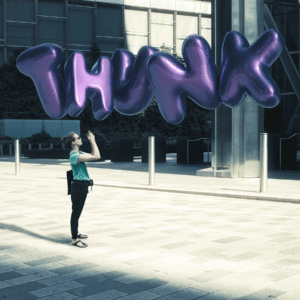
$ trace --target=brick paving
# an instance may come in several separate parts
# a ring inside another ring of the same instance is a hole
[[[155,187],[147,187],[147,165],[135,163],[111,165],[111,170],[108,163],[89,165],[90,174],[97,184],[89,194],[80,222],[80,231],[89,235],[87,249],[72,247],[69,222],[71,207],[70,196],[66,195],[66,184],[65,173],[69,168],[67,161],[22,159],[20,176],[14,176],[14,163],[11,158],[2,157],[0,161],[1,199],[2,208],[0,220],[1,241],[0,252],[0,299],[86,299],[122,299],[127,300],[160,299],[167,300],[190,299],[213,300],[246,299],[269,299],[288,300],[299,299],[300,291],[300,205],[296,203],[299,199],[297,173],[290,174],[288,178],[271,178],[269,184],[273,189],[262,195],[276,201],[254,200],[247,197],[256,195],[259,200],[258,179],[220,179],[192,176],[197,166],[185,167],[169,165],[173,172],[162,172],[158,166]],[[221,187],[239,192],[240,198],[231,196]],[[208,191],[218,192],[220,196],[204,194]],[[192,185],[194,193],[190,192]]]

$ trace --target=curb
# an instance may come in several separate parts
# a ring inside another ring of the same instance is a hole
[[[267,195],[264,193],[257,192],[257,194],[235,194],[229,193],[215,192],[195,190],[183,190],[177,189],[165,188],[154,186],[144,185],[146,186],[131,186],[119,184],[119,185],[107,183],[94,183],[94,186],[116,188],[153,191],[161,192],[174,193],[186,194],[197,195],[202,195],[216,197],[220,197],[240,199],[268,201],[286,203],[291,203],[300,204],[300,198],[278,197]],[[41,180],[54,180],[49,178],[44,178],[22,177],[30,180],[34,179]],[[67,180],[66,177],[61,177],[59,176],[55,179]],[[13,176],[15,175],[10,175]],[[67,181],[66,183],[67,186]]]
[[[198,195],[202,195],[219,197],[234,198],[241,199],[256,200],[269,201],[278,202],[293,203],[300,204],[300,199],[294,198],[286,198],[270,196],[258,195],[251,195],[235,194],[221,193],[205,191],[187,190],[183,190],[164,188],[155,187],[147,186],[143,187],[135,186],[125,186],[109,184],[94,184],[95,186],[99,186],[116,188],[133,189],[153,191],[173,193],[189,194]]]

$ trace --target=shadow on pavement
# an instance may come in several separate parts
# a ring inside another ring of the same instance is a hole
[[[21,228],[21,227],[11,224],[4,223],[0,223],[0,229],[3,230],[7,230],[17,232],[37,238],[49,241],[56,243],[63,244],[70,244],[71,238],[69,238],[62,236],[56,238],[46,237],[48,236],[43,236],[39,234],[33,232],[29,230]]]

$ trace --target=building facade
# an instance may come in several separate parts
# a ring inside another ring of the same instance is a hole
[[[163,46],[180,56],[182,44],[185,38],[191,34],[202,35],[211,44],[211,1],[187,0],[80,0],[75,1],[65,0],[0,0],[0,67],[7,61],[15,49],[25,49],[45,43],[53,43],[59,45],[64,51],[66,60],[73,51],[89,52],[94,42],[101,48],[101,55],[110,56],[118,48],[124,48],[136,54],[142,46],[149,45],[159,48]]]

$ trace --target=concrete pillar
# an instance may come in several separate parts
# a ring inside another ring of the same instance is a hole
[[[241,105],[233,109],[226,107],[222,104],[214,113],[212,147],[212,165],[215,176],[232,177],[260,177],[260,135],[263,131],[263,109],[248,95]],[[226,33],[231,30],[237,31],[244,35],[248,40],[250,45],[255,41],[264,30],[263,21],[264,2],[261,0],[231,0],[231,8],[228,7],[229,0],[214,0],[215,22],[214,21],[215,31],[214,43],[217,66],[220,67],[220,55],[221,43]],[[223,17],[217,18],[221,14],[229,14],[231,15],[230,29],[228,31],[228,18]]]

